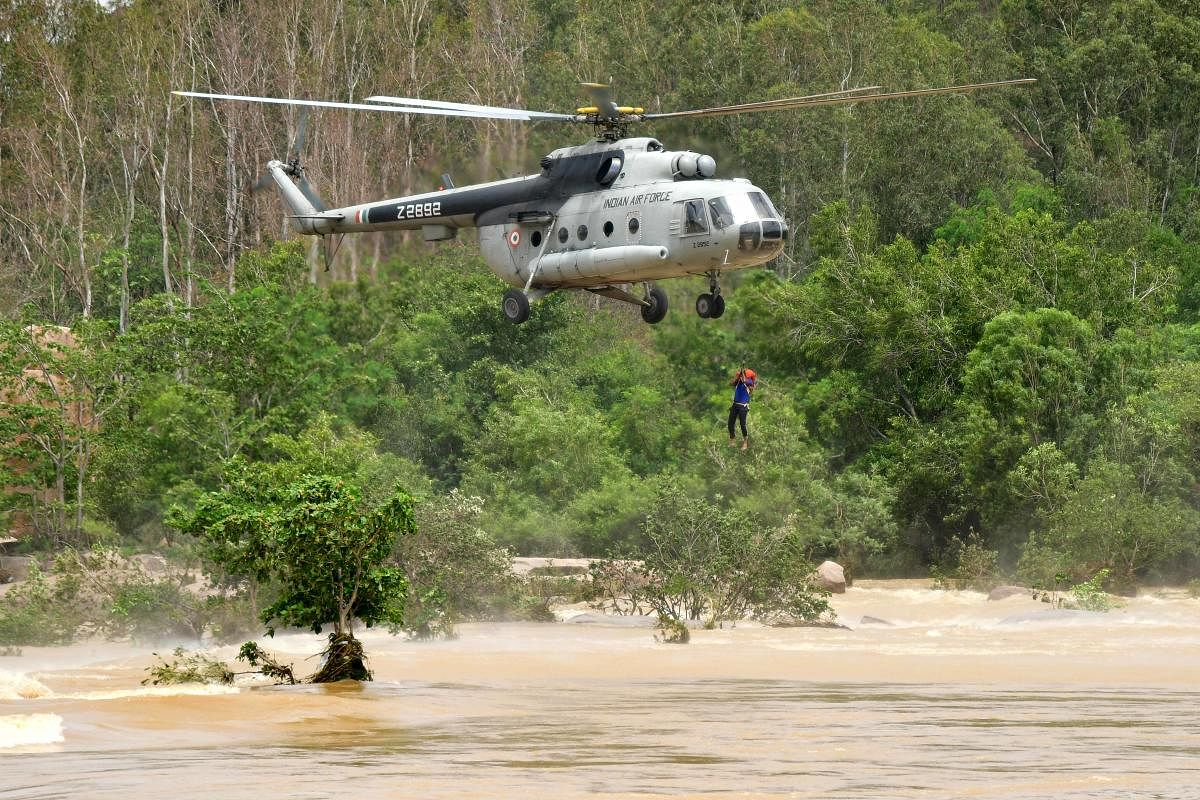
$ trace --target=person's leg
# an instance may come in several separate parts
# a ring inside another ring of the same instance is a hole
[[[742,447],[743,451],[748,448],[747,418],[748,416],[748,407],[744,406],[738,406],[738,419],[740,426],[743,440]]]
[[[736,404],[731,404],[727,423],[730,446],[735,446],[736,442],[735,437],[735,420],[738,419],[738,412],[739,406]]]

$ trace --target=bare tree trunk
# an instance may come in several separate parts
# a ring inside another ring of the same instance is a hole
[[[170,152],[170,142],[169,129],[171,122],[171,113],[168,109],[164,126],[163,151],[161,166],[155,170],[159,186],[159,218],[161,241],[161,258],[164,286],[164,290],[168,295],[173,294],[174,290],[170,267],[170,232],[167,211],[167,187]],[[169,110],[172,102],[168,100]]]
[[[237,220],[239,209],[236,176],[235,147],[236,127],[230,126],[226,131],[225,174],[226,182],[226,244],[225,263],[227,278],[227,290],[231,295],[235,290],[235,275]]]

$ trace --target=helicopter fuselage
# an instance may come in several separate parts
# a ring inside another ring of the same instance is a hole
[[[600,140],[557,150],[543,159],[540,174],[355,205],[295,217],[302,232],[321,235],[386,230],[422,230],[427,241],[453,239],[459,229],[476,227],[483,257],[496,274],[512,286],[543,292],[563,288],[588,288],[698,274],[715,274],[761,265],[780,254],[789,229],[764,192],[745,179],[715,179],[715,161],[696,153],[666,151],[655,138],[628,138],[614,141]],[[294,186],[282,173],[275,176],[286,196]],[[272,161],[273,174],[283,165]]]
[[[761,265],[782,253],[789,227],[763,191],[746,180],[717,180],[715,160],[692,152],[667,152],[656,139],[626,137],[630,125],[665,119],[687,119],[843,105],[967,92],[1035,83],[1035,79],[1016,79],[883,93],[880,86],[856,86],[818,94],[685,110],[646,112],[643,107],[617,105],[607,84],[585,83],[593,104],[576,109],[574,114],[385,95],[370,95],[361,103],[175,90],[174,94],[217,101],[252,102],[288,106],[517,121],[556,121],[591,125],[598,138],[582,145],[562,148],[541,159],[540,174],[327,210],[308,182],[300,162],[307,116],[300,119],[288,164],[272,160],[267,166],[301,232],[321,236],[384,230],[421,230],[426,241],[452,240],[462,228],[476,228],[485,261],[512,287],[503,294],[502,311],[515,325],[529,319],[530,304],[559,289],[581,289],[640,306],[642,318],[652,325],[665,319],[669,297],[653,281],[687,275],[706,275],[709,290],[696,298],[695,311],[702,318],[719,319],[726,308],[719,281],[721,273]],[[642,282],[645,296],[636,298],[624,284]],[[327,239],[326,266],[332,256]]]

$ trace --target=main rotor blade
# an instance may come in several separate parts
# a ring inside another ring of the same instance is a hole
[[[646,119],[717,116],[759,111],[777,111],[819,106],[836,105],[952,93],[960,93],[992,88],[1032,84],[1037,80],[1029,78],[985,83],[886,93],[871,93],[848,95],[838,92],[762,103],[753,103],[686,111],[645,114]]]
[[[778,110],[807,105],[814,105],[824,100],[832,100],[849,102],[865,97],[879,94],[881,86],[865,86],[799,97],[755,102],[715,108],[677,112],[668,112],[645,114],[646,118],[659,118],[681,116],[710,116],[768,110]]]
[[[438,101],[388,96],[372,96],[365,99],[369,102],[389,103],[398,105],[438,109],[476,111],[489,115],[515,115],[510,118],[520,119],[544,119],[567,120],[572,119],[571,115],[558,113],[532,111],[502,107],[479,105],[446,101]]]
[[[269,104],[376,111],[383,111],[401,113],[460,117],[529,120],[527,112],[514,111],[507,115],[481,113],[467,110],[439,109],[408,106],[391,106],[379,104],[349,103],[326,101],[300,100],[295,99],[232,95],[183,91],[172,91],[177,95],[213,99],[263,103]]]

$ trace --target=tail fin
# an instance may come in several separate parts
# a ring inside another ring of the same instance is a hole
[[[304,233],[321,235],[328,232],[332,221],[323,212],[327,211],[327,206],[313,190],[298,165],[287,165],[277,160],[272,160],[267,165],[268,172],[274,180],[292,217],[296,220],[297,228]],[[297,181],[291,179],[298,174]]]
[[[317,198],[317,204],[312,201],[291,179],[288,166],[277,160],[273,160],[268,163],[267,167],[279,190],[291,214],[298,217],[314,216],[324,209],[324,204]],[[317,208],[318,202],[323,207]]]

